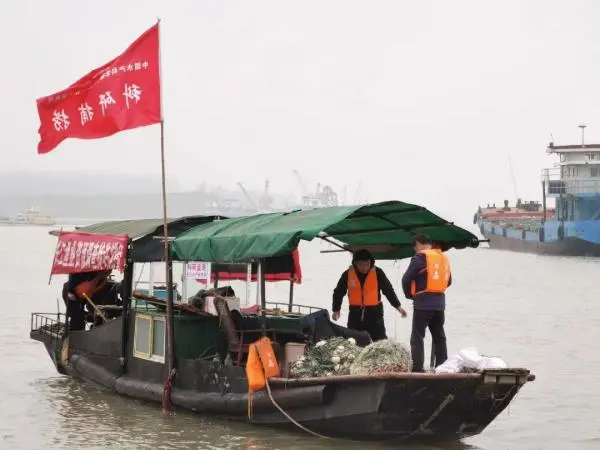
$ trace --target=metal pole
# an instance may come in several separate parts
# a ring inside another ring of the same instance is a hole
[[[294,288],[294,281],[293,276],[292,274],[292,279],[290,280],[289,297],[288,312],[291,313],[293,308]]]
[[[257,269],[256,290],[256,305],[260,307],[261,305],[261,282],[260,284],[262,268],[261,264],[259,259],[259,261],[257,261]]]
[[[290,275],[290,280],[289,297],[288,308],[288,312],[291,313],[293,308],[294,288],[295,268],[295,266],[293,262],[292,269]]]
[[[582,139],[581,146],[584,147],[585,145],[584,137],[585,135],[585,131],[586,125],[584,124],[579,125],[579,127],[581,129],[582,135]]]
[[[252,265],[251,263],[247,263],[246,284],[246,294],[245,305],[247,308],[250,304],[250,287],[252,280]]]
[[[170,377],[175,367],[174,349],[173,314],[173,294],[172,271],[172,262],[170,256],[170,246],[168,230],[167,200],[166,189],[165,149],[164,148],[164,118],[162,100],[162,68],[160,38],[160,17],[158,23],[159,47],[159,79],[161,92],[160,95],[160,112],[161,116],[160,127],[161,155],[162,193],[163,211],[164,247],[164,252],[166,276],[166,287],[167,291],[166,296],[166,339],[168,358],[168,375]]]
[[[542,199],[543,205],[542,203],[543,209],[543,223],[545,223],[547,219],[547,214],[546,195],[546,184],[545,180],[546,179],[542,180]]]
[[[129,258],[129,247],[128,249],[128,257],[121,289],[122,300],[123,302],[122,308],[121,353],[120,363],[121,367],[121,374],[125,374],[127,370],[127,360],[128,334],[129,314],[131,302],[131,297],[133,288],[134,266],[133,260]]]
[[[174,369],[173,336],[173,301],[172,264],[170,256],[170,251],[168,229],[167,204],[165,172],[164,141],[164,121],[161,119],[161,159],[162,181],[163,218],[164,238],[164,253],[166,276],[166,334],[166,338],[168,357],[168,372],[170,373]]]
[[[261,258],[258,263],[259,267],[260,275],[259,281],[260,291],[261,317],[261,323],[262,335],[265,336],[266,334],[266,306],[265,283],[265,259]]]

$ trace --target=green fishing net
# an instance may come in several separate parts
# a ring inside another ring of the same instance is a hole
[[[403,345],[388,339],[375,342],[364,348],[358,347],[353,337],[348,339],[338,337],[320,341],[308,349],[305,356],[293,363],[290,369],[290,375],[295,378],[314,377],[338,375],[364,375],[383,372],[407,372],[411,370],[412,361],[410,351]]]
[[[350,367],[350,374],[355,375],[366,375],[375,373],[392,372],[409,372],[412,367],[412,361],[411,354],[407,347],[402,344],[389,339],[385,339],[373,343],[361,350]]]
[[[318,342],[307,350],[306,355],[299,360],[292,364],[290,371],[291,377],[312,377],[338,375],[348,375],[350,372],[350,366],[352,362],[360,352],[361,348],[357,346],[353,338],[346,339],[341,337],[336,337],[327,340],[323,340]]]

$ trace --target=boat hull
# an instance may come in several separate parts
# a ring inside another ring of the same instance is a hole
[[[537,242],[520,239],[511,238],[483,233],[484,237],[489,240],[489,248],[518,252],[562,256],[600,257],[600,244],[594,243],[573,237],[568,237],[561,241],[541,242]]]
[[[479,218],[476,222],[480,232],[489,242],[489,248],[519,252],[563,256],[600,257],[600,221],[573,222],[547,221],[533,229],[522,230],[492,222]]]
[[[348,376],[300,379],[273,379],[270,383],[272,397],[288,416],[282,414],[273,403],[267,391],[263,390],[252,394],[252,416],[248,417],[247,379],[243,368],[200,359],[179,359],[170,399],[173,406],[191,411],[266,426],[300,431],[290,418],[306,428],[323,436],[367,441],[432,439],[437,440],[457,440],[481,433],[509,404],[524,384],[533,379],[528,370],[518,369],[480,373],[450,374],[382,374],[363,377]],[[91,383],[121,395],[154,402],[162,402],[163,383],[167,376],[165,364],[130,357],[126,368],[119,357],[120,342],[115,332],[120,326],[120,318],[91,331],[70,333],[68,341],[33,331],[30,337],[44,343],[59,372]],[[98,352],[98,346],[102,346],[103,352]]]

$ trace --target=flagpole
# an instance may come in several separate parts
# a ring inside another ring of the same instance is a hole
[[[164,120],[162,98],[163,94],[162,81],[162,64],[161,51],[160,18],[157,19],[159,42],[159,72],[160,94],[160,132],[161,154],[162,197],[163,209],[164,247],[164,253],[166,276],[166,343],[168,359],[168,376],[165,382],[165,386],[163,394],[163,408],[169,411],[170,399],[169,385],[170,387],[175,371],[174,344],[173,315],[173,294],[172,271],[172,261],[170,255],[170,241],[168,231],[167,198],[166,189],[165,149],[164,148]]]

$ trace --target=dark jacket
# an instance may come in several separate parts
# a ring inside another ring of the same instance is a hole
[[[68,279],[63,285],[63,290],[62,295],[65,302],[69,301],[67,295],[69,293],[76,296],[75,289],[76,287],[83,282],[92,280],[96,276],[101,272],[95,271],[93,272],[85,272],[69,274]]]
[[[413,299],[413,304],[414,309],[423,310],[445,310],[445,294],[441,293],[430,293],[424,292],[416,295],[414,300],[411,295],[411,282],[415,281],[417,291],[424,289],[426,287],[427,273],[424,269],[426,268],[426,256],[422,253],[417,253],[412,259],[402,278],[402,286],[405,297],[409,299]],[[450,274],[449,287],[452,282],[452,277]]]
[[[391,305],[395,308],[400,307],[400,302],[389,280],[381,268],[371,265],[375,268],[379,289],[379,301],[381,301],[381,292],[385,295]],[[348,276],[348,269],[342,273],[342,274],[333,292],[333,302],[332,311],[335,312],[340,311],[344,296],[347,294]],[[356,271],[359,281],[363,287],[367,275]],[[352,308],[360,308],[358,307],[349,307]]]

